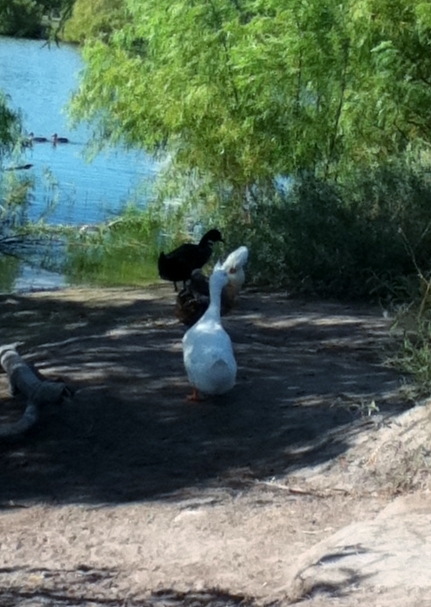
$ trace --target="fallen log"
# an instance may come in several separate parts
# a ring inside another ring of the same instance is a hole
[[[19,420],[15,422],[0,425],[0,438],[16,437],[26,432],[35,425],[39,418],[41,409],[45,406],[61,404],[66,399],[72,397],[72,391],[62,380],[51,381],[46,378],[33,366],[25,362],[17,352],[15,344],[0,347],[0,364],[7,373],[10,391],[13,396],[21,395],[27,399],[26,406],[23,414]]]

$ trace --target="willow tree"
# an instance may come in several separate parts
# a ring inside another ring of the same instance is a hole
[[[21,119],[20,114],[9,107],[7,98],[4,94],[0,92],[0,169],[5,158],[12,158],[15,150],[20,147],[21,135]],[[15,203],[10,204],[11,198],[11,190],[10,183],[14,177],[13,173],[6,172],[0,170],[0,251],[3,252],[4,248],[4,238],[9,235],[9,229],[12,223],[11,218],[14,212]],[[13,195],[20,187],[16,187],[12,192]],[[17,186],[17,179],[12,185]]]
[[[381,155],[386,156],[400,151],[413,142],[431,143],[431,124],[429,118],[429,109],[431,102],[431,56],[429,51],[431,44],[431,8],[429,3],[418,0],[361,0],[354,3],[351,26],[357,61],[357,70],[361,72],[360,85],[355,92],[354,103],[349,109],[349,119],[355,127],[357,138]]]
[[[398,152],[419,137],[426,141],[431,139],[431,129],[428,114],[431,98],[431,60],[429,55],[431,19],[428,3],[417,0],[308,0],[124,0],[128,16],[122,28],[107,40],[91,40],[83,50],[86,63],[81,87],[74,101],[74,116],[94,122],[96,139],[112,142],[123,141],[150,151],[165,150],[183,170],[195,169],[242,192],[250,185],[268,181],[279,175],[292,175],[302,172],[333,175],[344,161],[367,162]]]
[[[124,24],[126,19],[125,0],[76,0],[73,7],[71,18],[66,22],[64,30],[64,39],[70,41],[82,43],[91,38],[102,38],[106,41],[111,37],[112,33],[121,28]]]
[[[74,101],[74,116],[93,121],[97,137],[114,142],[122,140],[131,145],[139,145],[151,151],[162,149],[170,153],[178,164],[187,169],[195,168],[238,187],[302,170],[315,170],[316,166],[332,162],[341,154],[340,121],[348,75],[349,43],[346,31],[347,10],[345,4],[330,0],[293,1],[273,0],[128,0],[129,22],[106,43],[100,40],[88,43],[83,51],[86,65],[80,90]]]
[[[20,130],[21,126],[19,113],[11,109],[8,104],[6,96],[0,92],[0,161],[4,155],[12,152],[14,148],[18,143],[20,138]]]
[[[70,15],[75,0],[0,0],[0,34],[21,37],[35,38],[44,37],[51,33],[52,18],[56,18],[56,27],[61,26],[63,19],[67,19]]]

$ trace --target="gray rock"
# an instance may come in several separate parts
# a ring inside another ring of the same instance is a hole
[[[328,594],[334,596],[342,596],[360,590],[373,590],[379,593],[383,590],[402,591],[404,596],[411,591],[425,590],[431,603],[431,493],[410,495],[398,498],[381,512],[374,520],[351,524],[315,546],[302,556],[293,575],[290,583],[289,598],[294,601],[320,594]]]

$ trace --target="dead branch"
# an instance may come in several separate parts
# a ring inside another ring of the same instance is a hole
[[[23,360],[17,352],[15,344],[0,347],[0,364],[7,373],[10,391],[13,396],[21,395],[26,398],[26,407],[22,416],[18,421],[0,426],[0,438],[13,437],[23,434],[33,427],[39,418],[41,409],[45,406],[61,404],[65,398],[72,397],[72,390],[62,381],[50,381],[42,375],[39,371]]]

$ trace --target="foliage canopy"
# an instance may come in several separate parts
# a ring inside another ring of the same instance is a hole
[[[96,39],[87,43],[83,53],[87,63],[81,88],[74,101],[74,117],[94,120],[96,138],[113,142],[120,140],[154,151],[165,150],[184,170],[197,169],[239,189],[283,175],[307,174],[335,175],[347,164],[378,162],[418,141],[431,142],[431,132],[427,111],[431,101],[431,60],[429,54],[431,39],[431,12],[427,3],[414,0],[354,0],[341,3],[334,0],[206,0],[123,0],[128,11],[123,27],[106,40]]]
[[[99,37],[107,41],[113,33],[122,27],[126,21],[126,12],[124,0],[76,0],[74,4],[71,18],[66,22],[64,30],[64,39],[70,41],[83,43],[88,39]]]
[[[8,105],[6,96],[0,92],[0,160],[7,153],[11,152],[15,146],[19,138],[20,130],[20,117],[18,113],[13,111]]]

